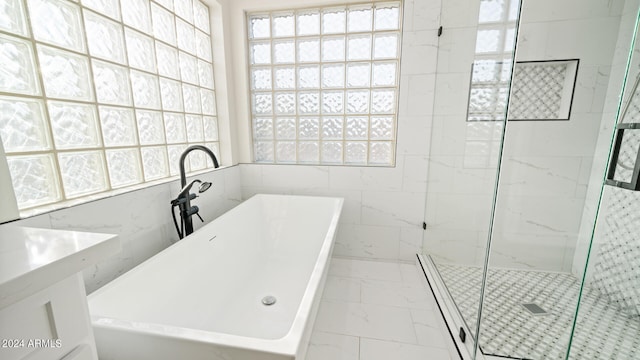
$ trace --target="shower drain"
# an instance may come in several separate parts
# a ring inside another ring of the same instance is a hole
[[[269,295],[262,298],[262,304],[266,306],[270,306],[276,303],[277,299],[273,296]]]
[[[537,304],[533,303],[522,303],[524,304],[520,304],[533,315],[546,315],[549,313]]]

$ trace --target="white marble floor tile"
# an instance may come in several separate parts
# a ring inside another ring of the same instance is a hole
[[[450,336],[445,333],[444,324],[439,324],[443,321],[437,317],[441,314],[435,310],[425,310],[411,309],[411,313],[414,323],[414,327],[416,334],[418,344],[423,346],[440,348],[445,349],[449,349]]]
[[[330,274],[327,278],[323,294],[323,299],[350,302],[361,302],[361,281],[360,279],[332,276]]]
[[[409,309],[403,308],[357,303],[327,301],[321,302],[315,325],[315,330],[320,331],[340,334],[403,342],[413,344],[417,343],[413,322]]]
[[[374,339],[360,338],[360,360],[388,360],[392,359],[405,360],[451,360],[449,353],[446,349],[429,347],[402,343],[376,340]]]
[[[309,346],[306,357],[306,360],[359,360],[359,338],[357,337],[314,331],[311,337]]]
[[[422,284],[410,284],[372,280],[362,280],[361,291],[362,303],[374,304],[419,309],[432,309],[436,306],[435,301],[427,289]]]
[[[424,284],[424,278],[423,280],[424,275],[421,269],[418,268],[416,264],[407,264],[401,263],[403,264],[399,264],[400,269],[403,283],[420,285]]]
[[[402,282],[402,277],[400,269],[400,264],[396,263],[358,260],[339,258],[333,258],[329,270],[329,275],[366,279],[392,281]]]

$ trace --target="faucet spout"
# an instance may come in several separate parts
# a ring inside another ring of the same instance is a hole
[[[201,193],[207,190],[212,184],[208,182],[203,183],[199,180],[193,180],[188,186],[186,181],[185,162],[186,158],[189,153],[195,150],[200,150],[205,152],[212,160],[215,168],[219,167],[218,161],[214,153],[208,148],[202,145],[192,145],[185,150],[181,155],[179,160],[179,164],[181,187],[178,197],[172,201],[172,209],[174,220],[178,234],[181,239],[193,232],[192,216],[197,215],[202,221],[202,219],[198,213],[199,209],[197,206],[191,206],[190,201],[196,197],[196,194],[191,194],[190,191],[191,187],[196,183],[201,183],[199,191]],[[176,206],[180,208],[181,225],[179,228],[173,210]]]

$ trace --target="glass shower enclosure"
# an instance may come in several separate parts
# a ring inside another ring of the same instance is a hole
[[[442,2],[443,33],[440,38],[429,167],[423,249],[419,259],[463,359],[640,359],[640,222],[640,180],[640,79],[640,46],[636,45],[639,0],[561,0],[479,0],[462,4]]]

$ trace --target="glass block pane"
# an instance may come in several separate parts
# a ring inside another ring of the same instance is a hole
[[[397,34],[376,34],[374,37],[374,42],[373,59],[383,59],[398,58],[398,45],[399,43]]]
[[[322,142],[322,148],[321,161],[322,163],[341,164],[342,162],[342,142],[332,141]]]
[[[101,151],[59,153],[58,158],[64,189],[67,198],[77,197],[107,190],[107,185],[105,173],[105,161]]]
[[[33,50],[30,42],[6,36],[0,34],[0,65],[0,91],[33,95],[40,95],[40,90],[39,83],[37,79]]]
[[[28,2],[31,25],[35,39],[38,40],[81,52],[85,52],[85,46],[81,24],[81,18],[79,6],[66,1],[52,0],[29,0]]]
[[[141,145],[162,144],[165,142],[164,125],[161,112],[156,111],[136,110],[136,115],[138,127],[139,141]]]
[[[497,52],[499,49],[500,40],[502,31],[497,29],[480,29],[477,31],[476,48],[476,53],[486,53]]]
[[[515,34],[515,28],[511,27],[513,28],[510,28],[506,29],[504,42],[504,46],[503,48],[504,52],[509,52],[514,50]]]
[[[124,23],[145,33],[150,34],[151,32],[151,23],[149,1],[147,0],[120,0],[124,6],[122,6],[122,18]]]
[[[319,118],[315,117],[302,117],[299,119],[298,132],[298,138],[301,139],[315,140],[319,139]]]
[[[145,181],[148,181],[169,176],[167,153],[166,147],[161,146],[159,147],[145,147],[141,148],[141,152]]]
[[[320,13],[316,10],[309,10],[307,11],[302,11],[298,12],[297,17],[297,32],[299,36],[312,35],[318,35],[320,32]]]
[[[183,84],[182,86],[184,105],[185,112],[194,113],[198,114],[201,113],[201,100],[200,95],[199,88],[188,84]]]
[[[478,16],[479,23],[495,22],[503,20],[503,15],[505,8],[503,0],[486,0],[480,2],[479,17]]]
[[[266,64],[271,64],[271,47],[269,42],[253,42],[249,45],[250,51],[250,57],[252,65]],[[275,49],[277,54],[278,49],[276,44],[274,44]]]
[[[329,139],[343,139],[343,125],[344,119],[341,117],[323,117],[322,122],[322,139],[326,140]]]
[[[322,95],[322,110],[323,114],[340,114],[344,113],[344,91],[324,91]]]
[[[286,41],[273,41],[274,51],[274,62],[279,64],[290,63],[295,63],[295,45],[293,40],[288,40]]]
[[[390,165],[392,162],[392,142],[370,142],[369,155],[369,164]]]
[[[298,163],[318,163],[319,159],[319,143],[316,141],[302,141],[298,143]]]
[[[296,163],[296,142],[292,141],[281,141],[276,143],[276,158],[278,163]]]
[[[175,46],[176,44],[176,31],[174,19],[175,18],[172,13],[153,3],[151,3],[151,11],[154,37]]]
[[[171,11],[173,11],[174,10],[173,5],[173,0],[153,0],[157,3],[161,5],[165,8]]]
[[[41,155],[19,156],[7,156],[7,161],[18,206],[21,209],[49,203],[59,201],[61,198],[58,181],[56,174],[53,155],[49,154]]]
[[[199,142],[204,141],[204,130],[202,116],[196,115],[186,115],[185,119],[186,123],[187,137],[188,142]]]
[[[394,130],[394,118],[391,116],[371,116],[371,140],[393,140]]]
[[[137,145],[136,127],[135,123],[133,110],[128,108],[123,108],[100,106],[99,110],[102,128],[102,133],[105,147],[116,146],[124,146]]]
[[[293,67],[278,67],[274,69],[275,77],[275,89],[295,89],[295,71]]]
[[[199,82],[200,86],[211,89],[214,89],[214,81],[213,68],[211,64],[202,60],[198,60],[198,74]]]
[[[160,109],[160,94],[158,81],[158,77],[154,75],[150,75],[139,71],[131,70],[130,74],[133,93],[134,103],[135,107],[141,108]]]
[[[165,127],[165,131],[167,143],[177,143],[186,142],[186,129],[184,117],[182,114],[172,113],[168,113],[164,112]]]
[[[295,93],[275,93],[275,109],[276,114],[294,114],[296,106]]]
[[[91,101],[93,96],[89,78],[89,68],[88,61],[86,57],[63,51],[39,45],[38,51],[40,62],[40,68],[44,83],[45,92],[48,97],[52,97]]]
[[[179,56],[180,72],[182,81],[197,85],[198,84],[197,61],[195,57],[186,53],[180,51]]]
[[[345,36],[340,36],[338,37],[324,37],[322,40],[322,61],[345,61]]]
[[[292,37],[295,35],[294,26],[295,17],[291,11],[286,13],[277,13],[272,16],[273,26],[273,37]]]
[[[211,41],[209,36],[202,32],[196,29],[195,34],[195,39],[196,53],[198,57],[204,59],[208,61],[212,61],[211,46]]]
[[[366,164],[367,160],[367,142],[346,142],[345,147],[345,163],[350,164]]]
[[[82,4],[87,7],[101,14],[103,14],[117,20],[120,20],[120,8],[117,0],[82,0]]]
[[[118,149],[116,150],[106,150],[106,155],[110,181],[112,188],[117,188],[129,185],[137,184],[142,182],[141,166],[137,149]]]
[[[193,23],[193,5],[191,0],[174,0],[174,8],[175,14],[179,16],[183,19],[190,23]]]
[[[353,140],[368,140],[368,132],[369,122],[368,117],[364,116],[356,116],[354,117],[347,117],[346,122],[346,139]]]
[[[29,35],[25,22],[25,12],[21,0],[6,0],[0,3],[0,29],[13,33],[25,36]]]
[[[305,39],[297,41],[297,46],[298,62],[318,62],[320,58],[320,41],[316,37],[311,39]]]
[[[206,141],[217,141],[219,140],[217,119],[215,117],[205,116],[203,117],[204,129],[204,137]]]
[[[96,88],[98,103],[122,105],[132,105],[132,97],[129,85],[129,73],[127,68],[104,62],[93,60],[93,68],[94,82]]]
[[[254,90],[266,90],[268,91],[272,89],[271,68],[251,68],[251,88]]]
[[[210,90],[204,89],[200,89],[201,101],[202,109],[202,113],[206,115],[216,115],[216,104],[214,92]]]
[[[367,31],[371,31],[372,27],[372,10],[370,5],[365,6],[358,6],[350,7],[348,11],[348,31],[351,32]]]
[[[180,49],[192,54],[196,55],[195,32],[194,27],[186,22],[180,19],[176,19],[177,44]]]
[[[399,5],[377,5],[375,11],[375,23],[374,30],[394,30],[399,29]]]
[[[298,95],[298,114],[318,114],[320,106],[320,96],[318,92],[299,92]]]
[[[270,37],[270,22],[269,15],[256,15],[249,18],[249,38],[252,39],[266,38]]]
[[[186,150],[187,146],[185,143],[180,145],[171,145],[167,146],[169,166],[169,171],[170,175],[179,175],[179,160],[182,153]],[[188,172],[190,171],[190,166],[189,162],[185,162],[185,171]]]
[[[345,85],[345,68],[344,64],[337,64],[333,65],[322,65],[322,88],[343,88]]]
[[[200,151],[196,151],[189,154],[188,160],[189,160],[190,169],[191,171],[195,171],[203,169],[205,169],[207,165],[207,159],[210,157],[205,154],[205,153]],[[204,145],[202,144],[197,144],[200,145]]]
[[[14,152],[46,150],[51,148],[51,144],[49,139],[47,123],[45,119],[44,104],[40,100],[24,98],[20,98],[0,96],[0,138],[4,147],[5,152],[9,153]]]
[[[207,6],[200,1],[195,0],[193,1],[194,21],[196,27],[208,34],[210,33],[210,26],[209,11]]]
[[[395,110],[396,101],[395,96],[395,90],[373,90],[371,93],[371,113],[393,113]]]
[[[344,33],[346,24],[346,12],[344,8],[333,8],[331,9],[324,9],[322,12],[322,33],[327,34]]]
[[[272,163],[274,160],[274,146],[273,142],[265,141],[255,141],[254,144],[254,162],[261,162]]]
[[[347,60],[367,60],[371,59],[371,35],[357,35],[355,36],[349,36],[347,44],[348,51],[347,52]]]
[[[101,137],[98,125],[98,119],[95,105],[49,101],[47,103],[54,140],[57,148],[62,149],[97,147],[101,145]]]
[[[172,47],[168,46],[156,41],[157,60],[158,66],[158,72],[160,75],[169,77],[175,79],[180,79],[178,53],[178,51]]]
[[[347,91],[347,113],[352,113],[356,114],[361,113],[367,113],[369,110],[369,91],[365,90],[361,91],[354,90],[352,91]]]
[[[271,114],[273,110],[272,101],[272,93],[265,94],[263,93],[253,94],[253,112],[256,114]]]
[[[125,36],[127,48],[127,52],[129,63],[131,67],[155,73],[156,71],[156,63],[153,39],[138,32],[125,28]]]
[[[160,78],[160,87],[161,99],[163,110],[174,111],[183,111],[183,107],[182,92],[181,86],[179,82],[167,79]]]
[[[272,118],[262,118],[258,117],[253,119],[254,139],[259,140],[269,140],[273,139],[274,135],[274,131],[273,120]]]
[[[371,67],[369,63],[351,63],[347,65],[347,87],[370,87],[371,71]]]
[[[298,68],[298,88],[307,89],[311,88],[316,89],[320,87],[320,68],[316,64],[311,66],[302,66]]]
[[[396,79],[397,67],[396,62],[386,62],[382,63],[373,63],[373,86],[396,86]]]
[[[288,140],[286,139],[295,140],[296,138],[296,119],[291,117],[280,117],[276,119],[276,139],[283,140]]]

